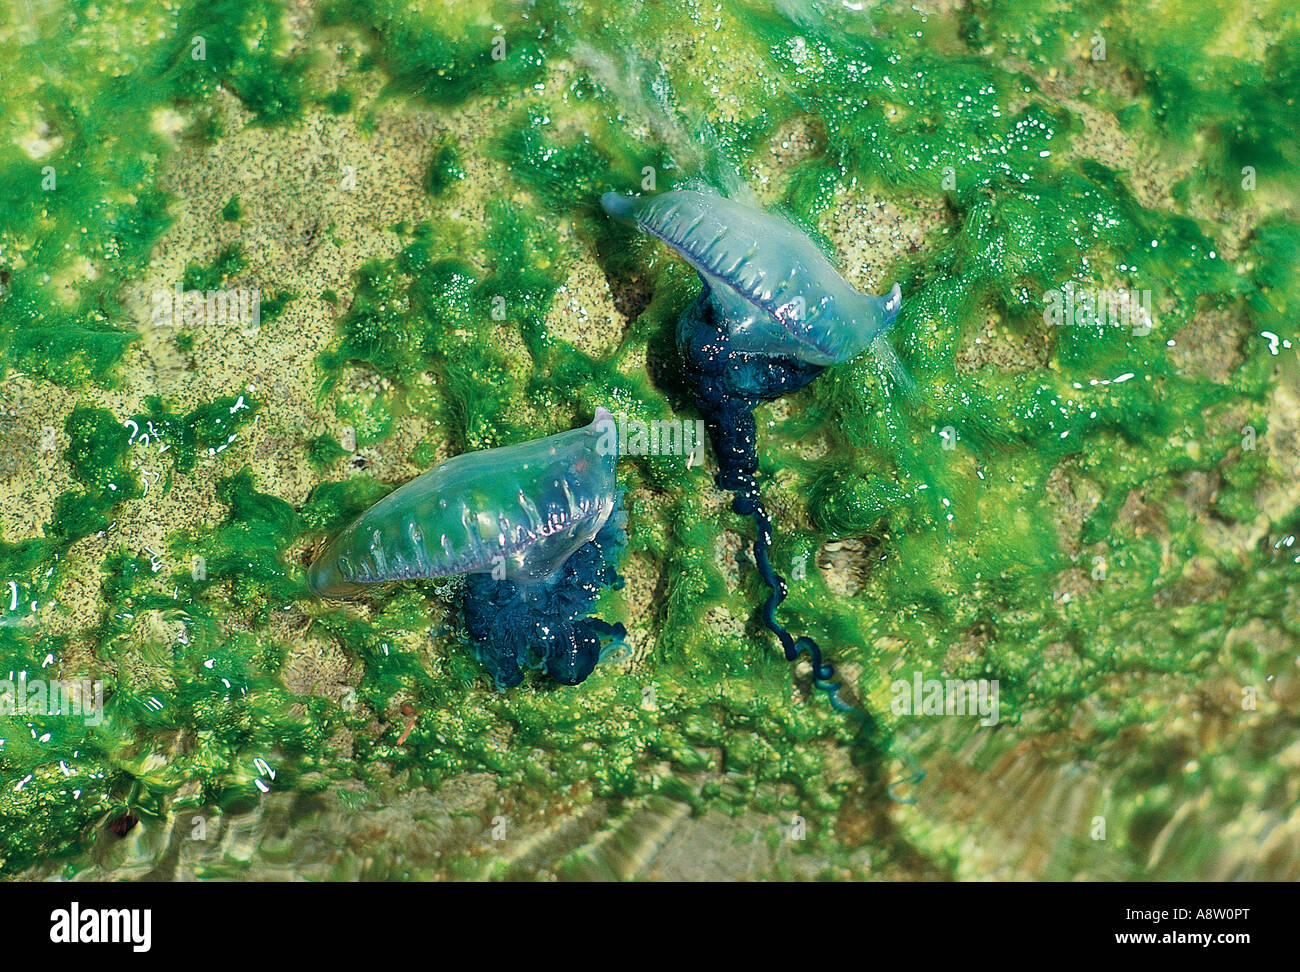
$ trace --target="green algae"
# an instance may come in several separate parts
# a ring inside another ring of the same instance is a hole
[[[243,213],[242,204],[238,195],[231,197],[222,209],[221,214],[222,218],[229,222],[238,222],[242,217]]]
[[[322,19],[324,26],[362,26],[379,41],[361,63],[362,69],[380,65],[389,77],[389,88],[442,105],[455,105],[478,93],[514,93],[539,79],[546,58],[542,40],[548,20],[553,16],[553,4],[544,3],[521,6],[494,3],[493,10],[438,5],[427,12],[388,0],[335,0],[327,4]]]
[[[430,162],[426,179],[426,189],[432,195],[437,196],[443,194],[456,182],[464,179],[466,174],[461,165],[461,158],[453,142],[446,142],[436,150]]]
[[[1277,178],[1293,171],[1300,160],[1300,144],[1291,120],[1300,64],[1300,27],[1294,11],[1281,2],[1254,5],[1248,14],[1227,4],[1198,4],[1172,0],[1152,5],[1152,21],[1123,16],[1122,5],[1111,0],[1066,5],[1044,0],[1011,6],[976,0],[964,16],[964,34],[973,45],[1042,66],[1055,62],[1088,59],[1099,65],[1111,59],[1121,61],[1149,96],[1149,112],[1131,102],[1119,115],[1134,126],[1153,127],[1180,145],[1199,135],[1205,136],[1205,169],[1210,179],[1221,186],[1240,182],[1240,167],[1250,165]],[[1206,40],[1231,36],[1251,51],[1255,70],[1243,71],[1241,57],[1228,45]],[[1161,28],[1149,29],[1156,18]]]
[[[154,123],[155,111],[190,104],[197,134],[211,139],[220,133],[212,102],[218,89],[234,91],[250,110],[268,123],[286,121],[302,108],[305,62],[275,53],[283,42],[282,5],[272,0],[187,5],[165,32],[167,40],[142,39],[142,49],[116,64],[106,80],[99,76],[100,66],[67,38],[80,38],[116,62],[117,44],[101,43],[96,33],[104,27],[93,8],[74,3],[56,25],[56,38],[29,45],[11,34],[13,76],[24,78],[22,96],[15,90],[0,111],[0,124],[15,137],[0,148],[0,198],[7,216],[0,234],[0,264],[10,276],[0,306],[0,344],[6,371],[22,371],[66,385],[107,382],[136,333],[128,323],[118,281],[140,273],[170,220],[167,196],[157,183],[158,167],[171,148]],[[153,4],[120,3],[114,21],[128,24],[127,33],[161,26]],[[34,159],[18,147],[18,138],[37,125],[53,147]],[[9,24],[20,27],[27,5],[9,11]],[[52,281],[71,277],[71,294],[60,294]],[[64,242],[79,239],[75,252]]]
[[[308,459],[318,471],[322,471],[349,454],[334,436],[322,435],[314,438],[308,445],[307,451]]]
[[[190,724],[185,709],[155,708],[156,684],[120,665],[119,646],[129,641],[130,620],[140,611],[177,612],[176,599],[156,590],[156,568],[150,560],[119,551],[105,559],[101,592],[101,618],[93,635],[99,647],[99,665],[68,660],[71,646],[66,638],[45,636],[37,627],[0,627],[6,670],[28,672],[33,679],[52,669],[61,679],[98,679],[104,682],[102,725],[86,725],[55,712],[23,716],[33,745],[24,742],[27,733],[6,732],[0,751],[0,766],[7,781],[31,776],[32,789],[5,787],[0,810],[0,868],[26,867],[44,853],[70,847],[91,820],[123,804],[125,779],[148,786],[147,774],[140,770],[152,750],[132,755],[137,732]],[[142,427],[171,446],[175,469],[191,470],[197,449],[226,447],[243,419],[221,400],[180,417],[155,400],[149,414],[124,423],[106,409],[83,405],[74,408],[65,423],[69,444],[63,456],[79,485],[57,497],[52,518],[41,538],[11,543],[0,539],[0,572],[14,581],[33,613],[55,598],[65,575],[67,554],[78,540],[111,527],[110,519],[123,503],[143,496],[145,487],[128,458]],[[154,671],[168,683],[182,675],[183,668],[150,658]],[[181,776],[170,777],[158,792],[172,795]],[[147,810],[149,804],[137,790],[129,805]]]
[[[235,243],[224,247],[207,266],[191,263],[187,266],[182,278],[182,283],[185,290],[207,291],[217,289],[242,273],[248,264],[240,244]]]
[[[386,97],[447,108],[477,97],[503,120],[485,153],[507,167],[511,192],[491,204],[481,227],[438,217],[403,228],[400,252],[362,265],[335,341],[319,357],[319,400],[354,431],[358,448],[387,446],[410,414],[429,428],[407,458],[422,469],[438,454],[502,445],[566,429],[602,405],[644,420],[682,413],[684,396],[668,369],[629,367],[639,356],[671,361],[674,322],[699,287],[686,267],[603,220],[595,201],[605,189],[638,190],[647,165],[666,183],[697,165],[753,167],[786,121],[811,121],[817,148],[777,178],[780,203],[812,226],[849,190],[941,199],[950,223],[889,269],[906,294],[893,342],[920,389],[912,400],[890,395],[866,359],[832,369],[780,411],[763,412],[761,478],[777,520],[773,560],[793,581],[782,615],[856,673],[848,689],[890,730],[889,673],[904,658],[908,670],[1000,682],[1003,723],[1076,757],[1176,714],[1171,697],[1132,692],[1119,675],[1185,688],[1230,666],[1262,683],[1273,669],[1264,659],[1222,657],[1231,630],[1254,618],[1300,638],[1288,597],[1295,565],[1276,544],[1216,558],[1224,593],[1189,600],[1175,566],[1216,552],[1205,519],[1187,512],[1189,476],[1221,477],[1212,512],[1228,525],[1252,524],[1279,475],[1276,461],[1243,445],[1243,423],[1264,437],[1277,355],[1262,331],[1295,345],[1297,223],[1278,214],[1254,226],[1240,253],[1228,255],[1221,228],[1140,196],[1126,172],[1071,151],[1084,126],[1045,91],[1049,67],[1085,73],[1088,30],[1105,29],[1110,59],[1145,82],[1136,118],[1112,91],[1090,97],[1171,149],[1202,133],[1214,178],[1182,185],[1185,203],[1218,197],[1240,180],[1232,166],[1255,164],[1265,176],[1294,169],[1294,23],[1270,12],[1278,38],[1253,81],[1199,45],[1224,16],[1213,10],[1152,42],[1118,4],[1084,5],[1060,29],[1058,4],[974,5],[956,18],[880,13],[871,25],[726,14],[729,49],[756,58],[735,115],[712,125],[708,144],[631,134],[638,111],[682,129],[712,115],[717,72],[670,52],[710,28],[696,4],[657,14],[620,4],[600,16],[638,24],[638,57],[662,64],[654,98],[642,103],[589,78],[531,88],[574,48],[592,14],[561,3],[501,8],[499,21],[355,0],[328,5],[321,27],[368,38],[356,71],[382,77]],[[42,657],[106,679],[106,725],[93,731],[51,717],[0,747],[5,782],[31,775],[21,790],[0,786],[1,871],[84,848],[89,825],[109,812],[252,807],[270,781],[253,759],[273,762],[277,790],[404,774],[405,785],[436,787],[465,773],[490,772],[500,790],[540,804],[562,796],[669,798],[829,822],[888,784],[852,725],[806,693],[753,618],[764,591],[746,559],[732,591],[714,553],[720,538],[752,529],[712,501],[706,472],[675,457],[628,458],[619,466],[629,509],[630,554],[653,563],[661,583],[643,623],[648,651],[635,668],[605,666],[581,689],[491,690],[448,604],[451,588],[426,583],[379,593],[360,606],[321,604],[304,590],[301,555],[398,484],[341,472],[338,438],[303,431],[301,453],[323,478],[298,509],[246,469],[215,482],[217,509],[170,536],[169,553],[186,567],[162,577],[149,559],[122,549],[105,559],[89,660],[33,627],[0,627],[1,668],[37,668]],[[71,301],[50,301],[39,280],[69,267],[62,243],[81,235],[80,256],[113,259],[117,278],[139,275],[168,220],[153,161],[123,166],[103,147],[95,106],[141,122],[138,132],[112,134],[121,157],[157,159],[167,154],[144,120],[155,106],[181,106],[202,138],[222,137],[216,90],[230,89],[262,125],[286,124],[312,99],[308,55],[287,51],[279,4],[193,4],[139,72],[163,86],[88,91],[80,105],[49,88],[42,103],[81,163],[35,211],[30,161],[0,153],[0,191],[17,205],[0,254],[11,277],[0,300],[0,340],[8,368],[63,385],[106,383],[133,338],[109,281],[82,283]],[[144,491],[129,459],[140,431],[168,447],[169,481],[236,443],[258,403],[232,393],[182,414],[154,397],[127,421],[92,405],[72,410],[64,461],[77,485],[59,497],[43,537],[0,542],[0,578],[17,577],[23,601],[56,598],[68,552]],[[1202,779],[1169,773],[1185,756],[1159,739],[1120,770],[1116,801],[1130,807],[1121,852],[1138,875],[1179,798],[1208,785],[1230,818],[1236,777],[1218,754]],[[577,257],[584,245],[611,279],[645,279],[654,292],[606,357],[595,358],[547,329],[547,314]],[[1044,323],[1043,296],[1065,285],[1153,292],[1154,330]],[[292,631],[338,646],[360,669],[346,702],[285,688]],[[1244,319],[1239,365],[1222,377],[1192,373],[1175,354],[1186,330],[1210,310]],[[1042,349],[1036,364],[963,366],[976,322],[988,315]],[[868,540],[857,591],[845,597],[811,564],[826,540]],[[467,147],[444,142],[422,171],[429,196],[451,198],[468,182]],[[247,255],[234,243],[185,270],[186,288],[218,288],[247,269]],[[1063,481],[1096,497],[1068,539],[1056,529]],[[847,845],[823,826],[803,852],[842,860]],[[155,612],[184,635],[142,635],[136,621]],[[925,867],[954,874],[956,850],[930,848]],[[1266,527],[1279,542],[1298,525],[1292,510]],[[1091,578],[1067,599],[1055,590],[1069,571]],[[285,289],[261,306],[269,322],[292,300]],[[186,63],[197,35],[209,38],[209,61]],[[614,619],[631,609],[616,592],[600,612]],[[320,100],[335,113],[351,109],[342,89]],[[898,839],[885,854],[925,857]]]
[[[145,401],[146,411],[130,420],[138,431],[130,437],[135,439],[143,428],[146,446],[149,436],[173,449],[173,469],[182,475],[193,470],[200,453],[215,454],[231,445],[236,439],[239,428],[256,414],[259,403],[242,395],[226,396],[199,406],[183,415],[169,409],[158,396],[148,396]]]
[[[306,99],[306,70],[309,58],[301,54],[283,55],[281,51],[287,40],[283,22],[284,7],[274,0],[219,0],[213,3],[191,5],[182,9],[172,42],[162,51],[155,69],[161,82],[170,86],[170,100],[201,103],[210,100],[218,89],[230,90],[262,121],[271,125],[298,116]]]

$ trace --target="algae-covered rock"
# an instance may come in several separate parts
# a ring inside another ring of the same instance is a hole
[[[97,8],[21,2],[0,13],[0,522],[0,873],[42,877],[1109,878],[1296,878],[1300,854],[1296,573],[1300,499],[1295,97],[1300,38],[1284,4],[935,3],[859,10],[828,4],[324,0],[164,6],[120,0]],[[785,622],[819,640],[874,730],[832,708],[762,627],[752,527],[712,484],[713,455],[625,455],[618,465],[629,516],[624,589],[606,594],[599,615],[628,625],[627,647],[576,689],[535,680],[498,692],[466,640],[456,580],[399,585],[346,604],[312,597],[304,569],[327,539],[390,490],[450,456],[547,436],[588,422],[598,406],[636,422],[697,418],[675,364],[674,328],[700,283],[666,248],[606,219],[601,193],[654,193],[703,183],[781,215],[809,235],[863,294],[902,284],[903,305],[890,339],[917,389],[897,394],[864,354],[759,412],[760,485],[775,522],[772,563],[790,581]]]

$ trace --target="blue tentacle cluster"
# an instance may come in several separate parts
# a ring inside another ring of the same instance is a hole
[[[760,404],[797,391],[818,376],[825,367],[792,358],[746,352],[735,349],[726,325],[707,287],[685,311],[678,323],[677,340],[683,371],[715,447],[720,469],[717,479],[719,487],[737,493],[737,503],[743,497],[759,498],[755,475],[758,467],[756,425],[752,411]]]
[[[570,555],[552,576],[532,585],[481,573],[467,576],[463,604],[466,627],[478,657],[502,688],[517,686],[524,678],[524,669],[540,669],[556,681],[568,685],[580,684],[591,674],[602,654],[602,640],[621,639],[627,634],[623,626],[587,616],[593,602],[604,588],[620,589],[624,584],[616,566],[626,541],[626,517],[619,492],[614,511],[596,536]]]

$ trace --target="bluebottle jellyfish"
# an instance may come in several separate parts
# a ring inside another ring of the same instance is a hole
[[[786,582],[772,567],[769,556],[773,528],[756,480],[758,461],[754,408],[804,387],[828,367],[870,349],[899,383],[908,384],[905,372],[884,337],[902,305],[898,284],[884,297],[862,294],[849,286],[808,236],[785,220],[713,192],[683,189],[644,198],[605,193],[600,202],[608,214],[668,244],[699,273],[705,288],[683,314],[676,330],[681,369],[708,429],[719,462],[718,486],[733,493],[732,510],[755,519],[755,561],[770,593],[763,610],[764,624],[777,636],[789,662],[808,654],[815,684],[828,695],[834,707],[872,721],[842,700],[833,666],[824,661],[820,647],[809,637],[794,638],[777,620],[775,611],[787,594]]]
[[[590,675],[606,647],[622,640],[626,630],[586,615],[602,589],[622,587],[616,564],[626,541],[622,495],[616,484],[617,439],[611,414],[601,407],[590,425],[539,440],[455,456],[397,489],[362,514],[331,541],[311,563],[306,577],[311,590],[321,597],[347,597],[393,581],[466,575],[463,604],[466,628],[477,655],[502,688],[520,684],[526,668],[540,669],[561,684],[579,684]]]

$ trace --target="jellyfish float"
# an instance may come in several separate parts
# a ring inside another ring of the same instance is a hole
[[[322,597],[349,597],[393,581],[466,575],[463,606],[466,629],[477,655],[503,689],[522,682],[525,668],[540,669],[559,683],[574,685],[587,679],[608,645],[621,643],[625,629],[586,615],[602,589],[622,587],[616,564],[626,541],[622,495],[616,484],[617,439],[611,414],[601,407],[590,425],[539,440],[455,456],[397,489],[362,514],[331,541],[313,561],[306,576],[310,590]]]
[[[815,683],[839,710],[866,717],[841,699],[833,666],[824,661],[820,647],[809,637],[794,638],[776,619],[776,609],[786,595],[786,583],[768,561],[773,529],[757,483],[757,434],[753,408],[802,388],[829,366],[846,361],[869,348],[900,384],[908,385],[905,372],[884,337],[901,307],[901,294],[897,283],[886,297],[861,294],[846,283],[810,238],[787,221],[710,191],[683,189],[644,198],[605,193],[601,201],[606,213],[669,245],[699,273],[704,286],[699,298],[684,311],[676,330],[681,368],[708,429],[719,462],[718,486],[733,493],[732,510],[755,519],[755,561],[770,593],[763,610],[764,623],[778,638],[789,662],[808,654]]]

